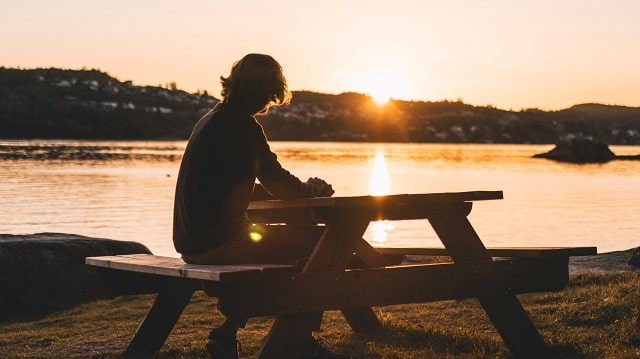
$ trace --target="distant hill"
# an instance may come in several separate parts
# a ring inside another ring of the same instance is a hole
[[[171,139],[188,137],[195,120],[215,104],[216,100],[210,96],[187,93],[176,89],[148,86],[135,86],[129,81],[122,82],[103,72],[96,70],[74,70],[46,69],[24,70],[0,68],[0,138],[71,138],[94,139]]]
[[[458,101],[392,101],[382,106],[377,104],[368,96],[356,93],[333,95],[298,90],[289,106],[274,109],[260,119],[270,140],[349,141],[387,141],[483,143],[555,143],[563,137],[590,137],[609,144],[640,144],[640,108],[594,104],[583,104],[559,111],[544,111],[536,109],[509,111],[489,106],[474,106]],[[192,94],[179,90],[174,83],[167,86],[135,86],[129,81],[121,81],[99,70],[34,69],[30,70],[0,68],[0,138],[151,139],[186,139],[196,121],[219,100],[207,94]]]

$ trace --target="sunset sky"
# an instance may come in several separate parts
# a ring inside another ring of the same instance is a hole
[[[269,1],[139,0],[84,1],[76,0],[5,0],[0,11],[0,66],[28,68],[42,67],[97,68],[121,80],[132,80],[135,85],[158,85],[175,81],[179,88],[192,92],[205,89],[219,98],[219,76],[228,74],[231,64],[249,52],[271,53],[283,66],[291,89],[333,93],[354,91],[406,100],[460,100],[475,105],[492,105],[506,109],[538,108],[552,110],[587,102],[640,106],[640,0],[476,0],[314,1],[276,0]]]

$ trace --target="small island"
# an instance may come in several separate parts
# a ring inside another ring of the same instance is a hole
[[[607,144],[590,138],[565,138],[559,141],[553,149],[545,153],[537,154],[532,157],[537,158],[544,158],[560,162],[565,162],[582,164],[591,163],[605,163],[614,160],[640,160],[640,155],[617,155],[610,150]]]

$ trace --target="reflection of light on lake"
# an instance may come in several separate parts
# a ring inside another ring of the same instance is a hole
[[[389,194],[391,183],[386,165],[384,154],[382,152],[378,152],[375,157],[372,171],[369,182],[369,188],[370,194],[376,196],[385,195]]]
[[[371,195],[377,196],[388,195],[390,191],[391,183],[387,168],[384,154],[380,151],[375,156],[372,170],[369,181],[369,190]],[[384,220],[380,220],[371,223],[369,229],[373,235],[373,240],[376,244],[380,245],[385,243],[387,239],[387,233],[393,229],[393,225],[390,221]]]
[[[380,221],[371,222],[369,228],[373,236],[372,240],[378,245],[384,244],[387,240],[387,233],[394,228],[393,223],[387,220],[378,220]]]

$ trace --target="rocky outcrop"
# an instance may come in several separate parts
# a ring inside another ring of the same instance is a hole
[[[640,247],[632,249],[602,253],[600,253],[594,256],[578,256],[570,258],[569,265],[570,273],[575,274],[586,272],[606,273],[611,272],[640,272],[640,262],[634,262],[634,255],[636,256],[640,255]],[[640,259],[636,257],[636,260]]]
[[[544,158],[562,162],[581,163],[604,163],[612,160],[617,157],[608,147],[605,143],[585,138],[572,138],[574,139],[563,140],[556,144],[555,148],[548,152],[534,155],[535,158]]]
[[[559,141],[553,149],[548,152],[534,155],[533,158],[545,158],[561,162],[580,163],[605,163],[615,159],[634,160],[640,160],[640,155],[634,156],[618,156],[610,150],[607,144],[588,138],[570,138]]]
[[[629,264],[637,267],[640,268],[640,247],[636,247],[638,248],[633,249],[630,256],[629,260]]]
[[[54,233],[41,233],[32,235],[16,235],[0,234],[0,310],[0,322],[10,320],[31,319],[53,311],[68,308],[80,303],[101,298],[105,298],[120,294],[133,293],[143,288],[136,283],[136,278],[126,275],[103,273],[100,268],[91,267],[84,264],[85,257],[90,256],[142,253],[152,253],[141,243],[85,237],[77,235]]]

